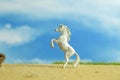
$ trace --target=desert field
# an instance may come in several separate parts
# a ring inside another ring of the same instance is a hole
[[[0,68],[0,80],[120,80],[120,65],[80,65],[76,68],[73,68],[73,66],[69,64],[65,69],[61,68],[63,66],[60,64],[45,64],[47,65],[39,64],[5,64],[1,67]]]

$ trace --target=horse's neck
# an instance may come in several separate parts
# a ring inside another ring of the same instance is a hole
[[[66,38],[68,42],[69,40],[69,36],[67,32],[62,32],[64,33],[61,33],[60,37],[62,38]]]
[[[65,32],[63,32],[62,31],[61,36],[67,36],[69,35]]]

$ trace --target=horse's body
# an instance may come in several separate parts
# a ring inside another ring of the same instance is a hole
[[[66,61],[64,65],[63,66],[64,69],[69,61],[69,57],[70,57],[74,54],[76,54],[76,60],[74,64],[74,68],[75,67],[79,64],[80,60],[78,53],[75,51],[71,45],[69,45],[68,41],[70,41],[70,37],[71,33],[68,28],[68,27],[64,25],[60,25],[56,30],[56,32],[60,32],[61,34],[58,39],[52,39],[51,42],[51,47],[55,48],[54,47],[54,42],[56,42],[62,51],[63,50],[65,53],[65,57]]]

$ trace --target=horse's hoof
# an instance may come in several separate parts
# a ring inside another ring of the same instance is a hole
[[[52,44],[49,45],[53,48],[54,48],[54,45]]]
[[[74,64],[73,67],[76,68],[77,66],[78,65]]]
[[[51,47],[54,48],[54,46]]]
[[[76,68],[76,66],[73,67]]]
[[[51,47],[54,48],[53,44]]]
[[[62,66],[63,70],[65,67],[66,66]]]

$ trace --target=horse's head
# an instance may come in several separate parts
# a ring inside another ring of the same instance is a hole
[[[60,26],[54,31],[59,32],[64,32],[66,30],[65,25],[60,24]]]
[[[62,24],[60,24],[60,26],[54,31],[62,33],[67,33],[67,36],[69,42],[71,33],[68,27]]]

